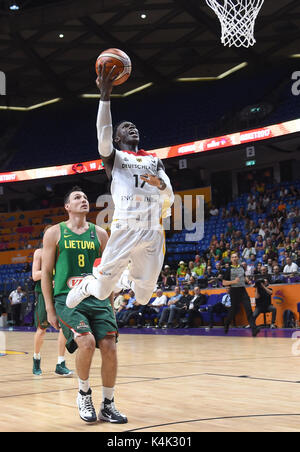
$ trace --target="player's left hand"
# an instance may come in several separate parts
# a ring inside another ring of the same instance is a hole
[[[159,177],[149,173],[140,176],[142,180],[148,183],[153,186],[160,187],[162,183],[160,178]]]

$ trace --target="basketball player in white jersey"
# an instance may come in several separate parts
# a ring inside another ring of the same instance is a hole
[[[171,206],[174,201],[174,196],[170,181],[166,174],[161,160],[152,154],[139,149],[139,133],[135,125],[128,121],[124,121],[117,125],[113,133],[110,105],[110,97],[113,86],[115,66],[106,73],[104,65],[102,72],[99,66],[99,76],[96,82],[101,94],[97,119],[98,150],[105,166],[106,173],[111,182],[111,192],[115,207],[111,230],[111,234],[99,265],[95,267],[93,274],[84,278],[80,284],[69,292],[66,303],[69,308],[73,308],[88,296],[92,295],[101,300],[107,298],[118,284],[129,263],[129,273],[130,287],[135,293],[136,299],[139,304],[144,305],[148,303],[156,287],[157,280],[163,264],[165,241],[162,225],[162,218],[169,216]]]

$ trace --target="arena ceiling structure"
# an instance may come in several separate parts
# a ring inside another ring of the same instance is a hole
[[[6,76],[6,96],[0,96],[0,106],[29,107],[49,100],[96,94],[94,63],[100,52],[109,47],[121,48],[130,55],[133,65],[132,75],[126,83],[118,88],[118,95],[125,95],[137,89],[143,89],[153,85],[164,87],[180,79],[221,77],[246,65],[267,64],[271,61],[289,58],[298,54],[300,34],[300,4],[298,0],[265,0],[256,22],[255,30],[256,44],[250,48],[225,48],[220,41],[220,25],[217,17],[204,0],[79,0],[68,1],[50,0],[1,0],[0,5],[0,69]]]

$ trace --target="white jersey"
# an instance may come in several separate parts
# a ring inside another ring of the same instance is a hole
[[[162,214],[162,200],[159,189],[142,180],[141,176],[149,173],[157,176],[158,158],[141,150],[137,152],[116,150],[112,174],[111,192],[115,207],[113,221],[124,220],[129,221],[131,227],[147,229],[159,226]]]

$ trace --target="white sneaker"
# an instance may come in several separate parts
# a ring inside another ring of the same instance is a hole
[[[69,308],[74,308],[79,304],[86,298],[90,296],[90,295],[87,291],[87,283],[96,278],[92,275],[87,275],[89,276],[84,277],[82,281],[78,285],[71,289],[67,296],[66,302],[66,306]]]
[[[91,396],[92,392],[91,389],[86,393],[81,392],[83,391],[79,391],[77,397],[77,404],[79,412],[80,418],[86,422],[91,423],[97,422],[97,416],[92,402],[92,398]]]

